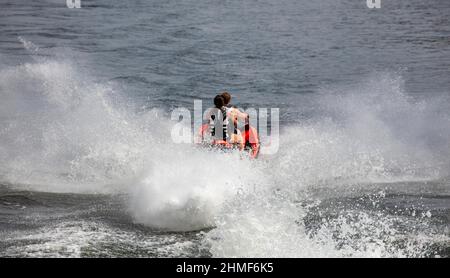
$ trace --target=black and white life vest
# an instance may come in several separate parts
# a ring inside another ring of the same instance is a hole
[[[224,108],[220,109],[216,108],[215,107],[210,115],[209,124],[209,129],[211,137],[216,140],[222,140],[227,141],[229,138],[228,130],[229,120],[227,116],[227,110]]]

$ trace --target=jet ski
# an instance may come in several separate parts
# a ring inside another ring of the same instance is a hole
[[[241,135],[244,141],[243,144],[233,144],[227,141],[223,140],[211,140],[209,134],[209,124],[203,124],[200,128],[198,134],[198,139],[197,143],[200,145],[211,148],[215,148],[227,151],[230,150],[237,150],[248,153],[249,157],[255,159],[258,157],[260,149],[260,142],[258,133],[256,128],[252,127],[247,123],[243,127],[239,129]]]

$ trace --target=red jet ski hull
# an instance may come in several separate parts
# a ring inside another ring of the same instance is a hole
[[[260,148],[260,143],[258,134],[256,128],[249,125],[246,125],[242,131],[241,129],[241,134],[244,140],[244,151],[248,151],[251,158],[257,158],[259,154]],[[210,144],[213,146],[217,146],[223,148],[235,148],[235,146],[226,141],[220,140],[216,140]],[[199,132],[200,142],[204,142],[205,136],[208,129],[208,124],[203,124],[200,128]]]

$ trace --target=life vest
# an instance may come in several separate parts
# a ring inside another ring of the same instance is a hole
[[[228,130],[229,122],[228,112],[226,108],[219,109],[215,108],[215,111],[212,112],[210,116],[209,123],[209,132],[211,136],[212,139],[218,141],[227,141],[229,138]]]

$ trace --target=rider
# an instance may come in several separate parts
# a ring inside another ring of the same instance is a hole
[[[225,103],[225,105],[228,111],[227,111],[233,119],[233,121],[244,120],[248,119],[248,114],[240,111],[240,110],[230,104],[231,100],[231,95],[226,91],[225,91],[221,93],[221,95],[224,99]]]
[[[230,119],[234,120],[230,109],[225,106],[225,98],[221,95],[217,95],[214,99],[214,106],[216,107],[210,109],[207,114],[206,119],[208,122],[208,130],[212,140],[212,143],[216,145],[222,145],[226,147],[231,147],[236,144],[240,149],[244,149],[244,141],[239,130],[230,125]],[[234,128],[234,132],[230,132],[230,128],[232,131]]]
[[[210,109],[207,114],[206,119],[208,122],[209,132],[214,143],[221,142],[221,143],[226,142],[229,138],[228,130],[228,126],[229,122],[227,113],[224,102],[224,98],[220,95],[216,95],[214,99],[214,106],[216,107]]]
[[[238,109],[230,104],[231,100],[231,95],[226,91],[225,91],[220,94],[223,98],[225,103],[224,102],[227,112],[227,114],[233,125],[232,126],[230,125],[232,131],[233,131],[230,136],[230,142],[234,144],[238,144],[241,149],[245,148],[244,147],[244,140],[241,134],[241,132],[238,128],[238,121],[240,120],[244,120],[248,119],[248,114],[242,112]]]
[[[231,100],[231,96],[228,92],[224,91],[221,95],[224,99],[228,111],[229,117],[232,121],[233,125],[232,128],[234,131],[232,137],[237,138],[237,140],[240,144],[240,149],[248,149],[252,150],[252,157],[255,158],[258,156],[260,144],[258,134],[255,128],[250,126],[249,119],[249,114],[242,112],[234,106],[230,105]],[[244,122],[244,128],[242,132],[237,128],[239,120]]]

